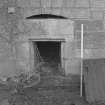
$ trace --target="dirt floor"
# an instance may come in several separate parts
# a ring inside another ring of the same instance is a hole
[[[63,90],[47,90],[49,91],[45,90],[35,91],[33,89],[29,89],[27,90],[26,90],[25,94],[21,94],[21,95],[18,94],[13,96],[12,98],[12,102],[17,103],[16,105],[21,105],[19,104],[24,102],[22,101],[29,103],[29,105],[88,105],[86,102],[75,93],[68,92]]]
[[[29,88],[21,90],[20,92],[15,94],[11,94],[11,93],[8,88],[4,87],[6,86],[1,86],[0,93],[0,99],[2,103],[2,100],[7,99],[9,100],[10,105],[88,105],[88,103],[83,99],[85,98],[80,98],[79,93],[79,83],[78,78],[80,77],[74,77],[68,76],[70,77],[54,76],[47,76],[42,78],[41,77],[41,82],[36,86]],[[5,105],[7,105],[9,104],[5,104]],[[4,104],[0,104],[3,105],[4,105]]]

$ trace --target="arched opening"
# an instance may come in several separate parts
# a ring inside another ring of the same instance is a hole
[[[66,19],[68,18],[60,15],[47,14],[40,14],[36,15],[33,15],[25,18],[28,19]]]

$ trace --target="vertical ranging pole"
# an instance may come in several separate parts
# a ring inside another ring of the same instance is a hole
[[[82,96],[83,92],[82,94],[83,90],[83,24],[81,24],[81,68],[80,81],[80,94],[81,98]]]

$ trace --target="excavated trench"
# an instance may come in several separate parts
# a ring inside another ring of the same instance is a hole
[[[80,77],[76,75],[75,76],[73,75],[66,76],[60,75],[55,75],[51,74],[47,73],[49,74],[43,75],[42,74],[41,78],[40,82],[36,85],[32,87],[23,89],[20,89],[20,91],[16,93],[11,93],[10,91],[11,89],[4,87],[6,86],[1,86],[0,91],[0,99],[2,103],[2,100],[7,99],[9,100],[9,104],[11,105],[88,105],[88,104],[83,97],[81,99],[79,89],[80,91],[80,86],[79,79]],[[4,104],[7,105],[9,105],[8,104]]]
[[[7,98],[9,101],[10,105],[88,105],[88,104],[85,100],[85,99],[80,97],[80,76],[78,75],[71,75],[65,76],[61,69],[60,67],[59,69],[59,64],[61,64],[61,45],[60,47],[61,43],[59,42],[34,42],[34,49],[36,53],[35,54],[35,60],[37,56],[37,61],[35,62],[39,63],[42,59],[45,63],[42,66],[41,64],[40,70],[37,72],[40,72],[41,77],[40,78],[40,82],[36,85],[32,87],[24,89],[23,89],[17,93],[13,93],[11,94],[8,89],[1,86],[0,92],[1,90],[0,99],[2,100]],[[37,48],[36,50],[36,46],[37,44]]]

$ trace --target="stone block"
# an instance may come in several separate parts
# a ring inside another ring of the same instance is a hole
[[[93,49],[89,48],[91,49],[84,49],[84,59],[92,59],[101,58],[105,58],[105,49],[100,49],[102,48],[98,49]],[[77,58],[80,58],[81,56],[80,57],[81,51],[80,49],[76,49],[75,52]]]
[[[0,75],[5,76],[3,75],[8,76],[12,76],[14,73],[16,69],[15,66],[14,52],[12,48],[14,47],[10,45],[12,44],[8,43],[5,39],[4,41],[4,38],[0,36],[0,69],[1,67],[0,71]]]
[[[105,31],[105,13],[104,15],[104,20],[103,21],[104,29]]]
[[[74,7],[89,7],[89,0],[75,0],[74,5]]]
[[[91,7],[94,8],[105,8],[105,0],[91,0]]]
[[[63,3],[63,0],[51,0],[51,7],[55,7],[54,8],[58,7],[62,7]]]
[[[30,2],[30,6],[33,7],[38,8],[36,7],[41,7],[41,3],[40,0],[29,0]]]
[[[91,18],[94,20],[103,20],[104,16],[104,12],[99,10],[91,10]]]
[[[0,8],[1,8],[5,5],[6,5],[8,1],[6,0],[0,0]]]
[[[68,73],[72,74],[76,74],[74,75],[79,74],[80,74],[80,58],[70,58],[72,59],[68,59],[65,64],[65,70],[66,74],[70,74]]]
[[[76,20],[75,23],[75,31],[81,31],[81,24],[85,25],[83,27],[85,32],[87,30],[87,26],[89,22],[88,20]]]
[[[51,7],[51,1],[53,0],[41,0],[41,7],[46,8],[47,7]]]
[[[103,32],[93,32],[95,33],[92,32],[90,33],[84,33],[84,48],[89,49],[96,49],[105,48],[105,33]],[[76,35],[75,33],[75,48],[76,48],[80,49],[81,47],[81,34],[79,31]]]
[[[87,31],[94,31],[98,32],[99,31],[103,31],[104,29],[103,21],[101,20],[93,20],[95,21],[91,21],[87,23]]]
[[[97,58],[105,58],[105,49],[85,49],[84,52],[85,53],[84,56],[85,59],[89,59],[90,57],[90,59]]]
[[[77,20],[79,21],[75,21],[75,30],[77,30],[81,31],[81,24],[84,24],[84,31],[90,32],[91,31],[92,32],[97,31],[95,32],[99,31],[103,31],[104,29],[104,25],[102,20],[95,20],[91,21],[85,20]]]
[[[41,0],[18,0],[18,6],[21,7],[25,8],[26,7],[36,7],[36,8],[41,6],[40,1]]]
[[[85,19],[89,19],[90,17],[90,13],[89,9],[84,8],[80,9],[82,8],[73,8],[71,11],[72,18],[75,18],[79,19],[80,18]]]
[[[67,17],[67,18],[71,18],[72,17],[71,10],[68,8],[62,8],[61,11],[61,15]]]
[[[22,11],[23,13],[23,17],[25,17],[25,18],[30,16],[40,14],[41,12],[41,8],[37,9],[33,8],[26,8]]]
[[[17,5],[17,0],[8,0],[8,4],[7,2],[8,7],[12,7]]]
[[[23,8],[28,7],[29,7],[30,3],[30,1],[28,0],[18,0],[18,6]]]
[[[100,36],[100,37],[96,37],[95,34],[94,35],[93,34],[91,38],[87,37],[87,39],[86,38],[84,38],[84,48],[89,49],[90,48],[90,49],[102,49],[105,48],[105,41],[104,41],[105,40],[105,36],[98,34],[98,36]],[[101,37],[101,38],[100,38]]]
[[[52,8],[49,8],[47,7],[42,9],[42,13],[48,14],[52,14],[52,10],[53,12]]]
[[[60,15],[62,16],[61,12],[61,8],[55,9],[52,8],[51,11],[52,9],[51,14]]]
[[[68,8],[69,7],[74,7],[74,0],[63,0],[63,7],[67,8],[66,7]]]
[[[41,3],[41,7],[45,8],[48,7],[54,8],[58,8],[62,7],[63,3],[63,0],[42,0]]]
[[[0,22],[1,24],[5,24],[7,21],[6,22],[7,16],[7,12],[6,8],[0,8]]]

